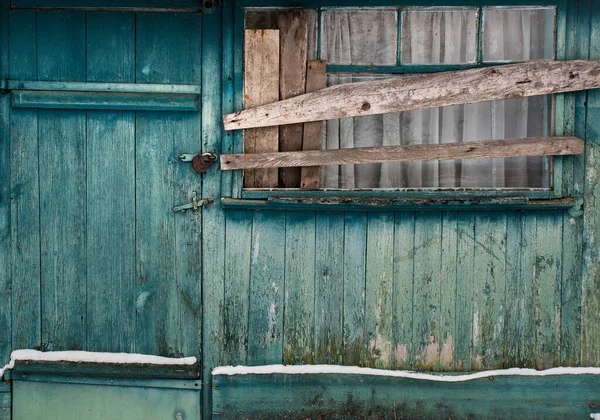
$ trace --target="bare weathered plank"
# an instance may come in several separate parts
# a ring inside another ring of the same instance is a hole
[[[307,43],[308,18],[306,9],[293,9],[287,12],[279,14],[278,25],[280,33],[280,99],[288,99],[305,93],[306,81]],[[294,124],[279,127],[279,151],[297,151],[302,150],[303,132],[303,124]],[[300,168],[286,168],[279,171],[280,187],[289,188],[297,188],[300,184]]]
[[[279,100],[279,30],[245,30],[245,53],[244,60],[245,64],[244,79],[244,103],[246,107],[254,107]],[[272,128],[249,129],[244,132],[244,147],[245,153],[275,152],[279,150],[278,140],[279,135],[277,126]],[[277,169],[266,169],[257,171],[246,171],[244,175],[244,187],[277,187],[278,182]]]
[[[322,60],[312,60],[308,62],[306,80],[306,91],[310,92],[326,87],[326,61]],[[321,150],[323,121],[304,123],[302,150]],[[301,170],[301,188],[306,189],[312,189],[319,188],[320,176],[320,166],[314,166],[312,167],[303,167]]]
[[[541,60],[524,63],[431,74],[424,74],[337,85],[279,102],[230,114],[224,116],[224,125],[227,130],[288,124],[404,111],[478,102],[600,88],[600,62],[580,60],[564,61]]]
[[[329,150],[317,150],[297,152],[284,152],[274,153],[221,155],[221,170],[304,166],[315,166],[413,161],[422,160],[437,160],[470,159],[530,156],[568,155],[580,154],[584,153],[584,144],[582,140],[575,137],[540,137],[534,138],[503,140],[490,140],[473,142],[417,145],[405,146],[385,146]]]

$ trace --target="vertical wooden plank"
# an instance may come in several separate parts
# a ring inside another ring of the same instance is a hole
[[[447,371],[452,370],[454,366],[454,346],[456,334],[456,314],[457,310],[456,303],[457,281],[457,257],[458,235],[458,218],[456,212],[446,212],[442,214],[442,244],[441,267],[441,291],[440,314],[440,351],[439,366],[440,370]]]
[[[315,264],[315,326],[314,363],[337,364],[342,363],[343,333],[343,305],[340,305],[340,298],[343,294],[344,267],[343,262],[344,250],[343,246],[344,236],[344,213],[322,213],[316,214],[316,241]]]
[[[202,176],[202,196],[213,199],[215,204],[202,208],[202,232],[207,232],[202,238],[201,250],[202,260],[201,264],[202,276],[202,309],[201,322],[203,394],[203,418],[210,418],[211,396],[211,368],[220,365],[223,346],[223,326],[221,317],[223,313],[224,288],[225,240],[225,216],[219,199],[222,195],[221,180],[226,177],[231,178],[231,174],[223,174],[217,170],[210,170]],[[233,111],[232,102],[233,98],[231,58],[232,46],[231,38],[227,45],[223,39],[224,34],[231,37],[233,19],[228,15],[228,24],[226,28],[221,13],[202,14],[202,63],[201,81],[202,85],[201,104],[212,104],[201,109],[202,152],[223,152],[230,151],[232,134],[223,135],[221,117],[224,112]],[[231,10],[232,4],[222,5],[224,14]],[[228,191],[225,186],[222,191]]]
[[[322,60],[310,60],[307,65],[306,84],[306,92],[310,92],[321,89],[326,87],[326,61]],[[305,123],[303,129],[302,150],[320,150],[322,145],[323,131],[323,121],[317,122]],[[319,188],[320,182],[320,167],[301,167],[301,188],[306,189],[314,189]]]
[[[37,110],[19,110],[11,109],[10,116],[11,178],[10,182],[12,198],[11,208],[12,296],[12,324],[13,328],[12,341],[16,348],[33,348],[41,345],[40,246],[40,225],[38,115]],[[35,12],[22,10],[10,12],[10,49],[20,53],[10,55],[10,77],[14,79],[37,79],[37,33]]]
[[[249,300],[250,296],[250,264],[252,217],[252,211],[231,211],[227,213],[226,228],[226,237],[224,307],[222,320],[224,333],[223,340],[224,353],[221,361],[226,365],[243,365],[247,364],[248,347]]]
[[[136,117],[136,250],[136,352],[165,355],[198,355],[200,351],[200,324],[201,320],[200,293],[200,239],[201,216],[192,212],[173,214],[173,205],[190,202],[194,191],[199,195],[200,187],[197,175],[189,165],[177,163],[178,154],[194,152],[200,149],[200,115],[196,113],[175,113],[137,112]],[[201,84],[201,17],[196,14],[155,14],[136,14],[136,82],[141,83],[172,83]]]
[[[343,259],[344,263],[343,320],[344,324],[343,361],[344,365],[366,366],[368,357],[365,326],[365,286],[367,222],[367,213],[355,212],[345,213],[344,246],[344,254]]]
[[[393,323],[393,278],[394,270],[393,266],[394,226],[394,213],[369,213],[368,218],[368,223],[366,257],[366,283],[365,316],[366,334],[370,356],[369,366],[379,368],[390,368],[394,350],[393,339],[394,330]]]
[[[563,213],[562,282],[562,289],[560,353],[560,361],[562,366],[578,366],[581,362],[581,302],[583,258],[583,213],[580,207],[572,211]],[[569,22],[578,22],[574,30],[569,32],[571,41],[567,47],[568,57],[589,59],[591,0],[583,1],[569,1],[567,10]],[[564,123],[565,127],[564,134],[572,134],[586,140],[586,118],[587,92],[579,92],[565,96],[572,99],[565,108]],[[585,183],[585,156],[573,156],[573,182],[572,194],[580,197],[584,195],[583,187]],[[559,122],[557,122],[557,133],[559,128]]]
[[[279,97],[279,30],[245,30],[244,57],[244,108],[249,108],[277,101]],[[279,131],[277,126],[244,130],[244,141],[245,153],[274,152],[279,151]],[[244,187],[249,188],[256,188],[277,187],[277,168],[244,171]]]
[[[415,227],[414,213],[395,213],[394,246],[393,301],[394,349],[392,357],[392,369],[410,369],[409,362],[414,359],[412,344],[413,316],[414,240]]]
[[[472,366],[471,359],[472,352],[473,324],[473,305],[475,276],[474,265],[475,235],[475,215],[472,213],[462,212],[458,214],[457,229],[458,229],[457,248],[457,279],[456,302],[456,320],[455,324],[456,332],[456,336],[454,340],[454,361],[455,369],[459,371],[471,371]]]
[[[86,311],[86,150],[86,111],[39,110],[40,197],[42,313],[42,345],[49,350],[83,349],[85,345]],[[85,81],[85,13],[73,11],[37,12],[37,46],[38,80]]]
[[[516,286],[516,292],[518,297],[517,340],[517,362],[520,367],[535,367],[537,330],[536,323],[536,314],[539,309],[536,299],[539,285],[536,282],[535,270],[536,268],[536,255],[537,233],[536,226],[537,214],[527,212],[522,214],[521,223],[521,243],[520,247],[521,261],[520,275],[519,280]]]
[[[477,370],[501,368],[503,361],[505,293],[506,289],[506,213],[485,212],[477,214],[475,224],[475,254],[474,258],[475,276],[473,311],[473,345],[472,352],[473,356],[472,369]]]
[[[131,112],[113,112],[89,111],[87,122],[87,236],[87,348],[92,351],[129,352],[134,351],[133,328],[135,313],[135,115]],[[91,82],[134,82],[135,61],[134,52],[134,13],[87,13],[86,57],[87,80]]]
[[[284,308],[283,295],[284,286],[285,228],[285,214],[277,211],[258,211],[254,213],[252,232],[252,247],[250,267],[250,281],[248,343],[248,364],[252,365],[269,364],[280,364],[282,359],[283,313]]]
[[[0,291],[0,300],[1,304],[0,311],[0,325],[5,325],[6,333],[0,340],[0,359],[8,360],[12,345],[12,328],[11,275],[11,232],[11,150],[10,127],[10,94],[1,94],[0,99],[0,137],[2,141],[0,145],[0,179],[3,183],[0,187]],[[9,76],[9,33],[8,29],[9,17],[9,1],[4,0],[0,2],[0,77],[6,80]],[[0,412],[5,408],[1,407]]]
[[[431,370],[439,367],[440,341],[441,280],[442,230],[442,219],[440,213],[424,213],[415,215],[414,295],[413,336],[413,345],[415,349],[415,365],[424,370]]]
[[[306,9],[293,9],[287,12],[279,13],[278,24],[280,35],[280,99],[287,99],[305,93],[306,84],[308,17]],[[280,126],[279,151],[295,151],[302,150],[303,132],[303,123]],[[279,186],[286,188],[298,188],[300,184],[301,168],[280,168],[279,173],[280,179]]]
[[[583,253],[582,296],[581,300],[582,310],[582,352],[581,364],[587,366],[596,366],[600,364],[600,266],[598,262],[600,258],[600,93],[596,90],[588,91],[587,110],[586,139],[585,170],[583,230]],[[591,8],[590,59],[596,60],[600,59],[600,11],[597,6]]]
[[[561,296],[562,270],[561,262],[562,242],[562,214],[558,212],[539,213],[536,222],[536,251],[534,276],[537,287],[536,296],[536,327],[537,332],[536,343],[536,368],[543,369],[558,366],[560,362]]]
[[[311,212],[287,213],[286,220],[285,273],[284,312],[284,348],[283,363],[288,364],[313,363],[314,324],[315,274],[315,213]]]
[[[521,278],[522,238],[522,215],[518,212],[509,212],[507,215],[506,238],[506,266],[505,305],[504,324],[505,328],[503,348],[504,348],[504,359],[503,368],[519,367],[521,362],[520,355],[520,339],[521,319],[520,314],[523,306]]]

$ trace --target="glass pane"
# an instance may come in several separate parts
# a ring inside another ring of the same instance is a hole
[[[393,10],[370,10],[358,10],[324,11],[322,17],[322,24],[321,59],[327,60],[329,64],[351,65],[395,65],[397,60],[397,51],[398,31],[397,12]]]
[[[424,10],[406,11],[402,13],[402,64],[448,64],[471,63],[476,61],[477,51],[477,9],[462,10]]]
[[[286,13],[293,9],[247,9],[245,15],[245,29],[279,29],[279,17],[284,13]],[[318,14],[316,10],[311,9],[307,9],[308,20],[307,24],[308,28],[307,35],[307,60],[313,60],[317,58],[316,50],[317,40],[317,28]]]
[[[551,96],[535,97],[461,105],[389,114],[368,116],[326,121],[322,148],[331,149],[377,146],[432,144],[546,136],[551,134]],[[378,164],[327,166],[321,168],[321,188],[548,188],[550,184],[550,157],[520,158],[481,159],[442,161],[422,161]],[[329,85],[368,80],[391,75],[350,75],[330,74],[327,79]]]
[[[484,29],[483,36],[483,61],[522,61],[540,59],[551,59],[555,57],[554,39],[555,27],[555,8],[483,8]]]

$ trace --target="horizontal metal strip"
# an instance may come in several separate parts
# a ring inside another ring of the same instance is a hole
[[[74,82],[38,81],[13,80],[9,80],[7,84],[8,90],[25,90],[48,91],[66,91],[89,92],[151,93],[168,94],[200,94],[202,88],[198,85],[162,84],[123,83]]]
[[[128,93],[80,92],[35,91],[12,91],[12,106],[18,108],[66,109],[114,110],[162,111],[196,111],[200,110],[199,95],[168,94]]]
[[[494,140],[454,143],[401,146],[387,146],[344,149],[287,152],[221,155],[221,170],[263,168],[319,166],[334,165],[414,161],[495,158],[531,156],[564,155],[584,154],[584,141],[575,137],[540,137],[509,140]]]

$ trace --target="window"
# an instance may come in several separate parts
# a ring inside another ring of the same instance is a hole
[[[359,81],[405,76],[409,74],[457,70],[495,64],[555,58],[556,7],[382,7],[378,8],[321,8],[307,11],[306,60],[321,59],[327,62],[326,84],[330,86]],[[323,124],[321,144],[323,149],[337,149],[379,146],[434,144],[549,136],[553,134],[553,96],[547,95],[377,115],[330,120]],[[551,157],[518,157],[508,158],[399,162],[321,167],[319,185],[320,189],[463,189],[548,190],[552,188],[552,171],[553,161]],[[278,29],[281,16],[290,9],[254,9],[245,10],[245,29]],[[279,188],[297,188],[301,185],[282,185],[280,168]]]

